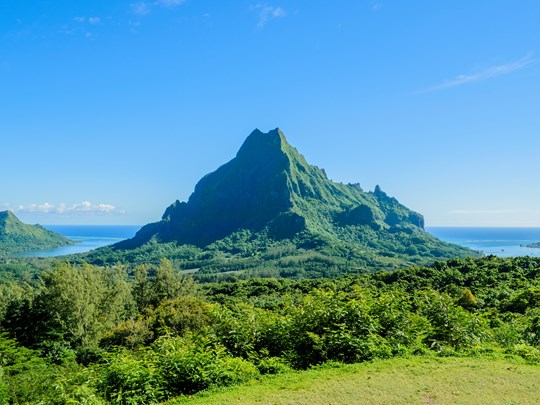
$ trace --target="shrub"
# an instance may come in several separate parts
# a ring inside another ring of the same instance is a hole
[[[515,346],[509,350],[509,352],[517,354],[523,358],[527,361],[531,363],[536,364],[540,362],[540,350],[532,346],[524,344],[515,345]]]
[[[153,340],[154,334],[150,329],[146,321],[142,319],[137,319],[133,320],[128,320],[119,324],[114,328],[103,335],[100,340],[100,347],[109,348],[113,346],[123,346],[132,349],[140,348]]]
[[[288,329],[282,326],[283,317],[272,311],[260,309],[246,304],[238,304],[230,308],[222,307],[215,310],[213,314],[212,327],[218,342],[227,348],[232,355],[248,359],[263,352],[267,353],[272,356],[281,355],[284,349],[288,344],[290,337]]]
[[[69,343],[61,340],[46,340],[41,343],[41,354],[50,361],[55,364],[61,364],[75,360],[76,356]]]
[[[223,386],[243,382],[256,376],[260,373],[253,364],[240,358],[231,357],[223,346],[214,345],[207,341],[201,341],[195,342],[191,340],[179,338],[163,338],[158,344],[158,351],[159,357],[158,366],[167,390],[173,394],[190,394],[207,388],[211,386]]]
[[[257,365],[258,370],[262,374],[278,374],[285,373],[291,371],[291,367],[280,357],[268,357],[270,358],[265,358],[259,361]]]
[[[162,389],[162,385],[151,358],[149,358],[141,353],[137,356],[130,353],[124,350],[122,350],[109,356],[108,363],[100,368],[102,374],[102,378],[98,385],[98,389],[106,398],[111,404],[155,404],[165,397]]]
[[[527,312],[527,325],[524,331],[525,340],[530,344],[537,347],[540,347],[540,309],[535,309],[537,310]]]
[[[472,293],[469,289],[465,289],[462,294],[460,298],[457,300],[456,304],[467,310],[471,310],[477,307],[478,305],[478,301],[477,299]]]
[[[154,328],[159,331],[171,333],[178,336],[182,336],[186,333],[199,331],[210,324],[210,316],[211,304],[200,298],[189,296],[163,301],[154,312]]]
[[[62,372],[67,371],[76,376],[78,369],[76,366],[69,370],[58,366],[54,364],[49,364],[46,360],[39,356],[38,352],[19,346],[16,341],[0,336],[0,403],[61,403],[55,399],[63,395],[63,390],[59,389],[58,382],[62,377]]]
[[[536,307],[540,306],[540,287],[530,287],[532,288],[525,289],[521,291],[512,297],[504,306],[507,311],[517,312],[520,313],[525,313],[529,308]]]
[[[486,332],[487,326],[485,321],[480,317],[468,312],[461,307],[455,305],[451,297],[446,294],[442,294],[432,290],[426,290],[417,294],[417,302],[420,314],[426,317],[429,321],[431,325],[431,330],[425,338],[425,342],[430,348],[440,351],[444,349],[444,346],[449,346],[457,350],[470,347],[481,343],[487,336]]]

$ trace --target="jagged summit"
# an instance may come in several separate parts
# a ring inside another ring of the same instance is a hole
[[[263,157],[273,153],[283,153],[283,145],[288,144],[283,133],[279,128],[277,128],[266,133],[256,129],[248,136],[240,148],[236,156],[241,158],[252,159],[256,157]]]
[[[12,218],[16,218],[15,214],[10,210],[5,210],[7,211],[0,211],[0,221],[4,221],[9,219]]]
[[[116,247],[122,249],[139,246],[153,239],[162,242],[176,241],[181,244],[204,246],[241,229],[248,229],[255,232],[266,231],[271,237],[280,238],[291,237],[303,231],[335,236],[335,228],[347,226],[368,226],[372,229],[379,230],[407,226],[423,227],[423,219],[421,215],[406,208],[395,199],[389,197],[377,186],[374,193],[363,192],[358,186],[335,183],[329,180],[323,170],[307,163],[304,157],[288,143],[281,130],[277,128],[266,133],[256,129],[247,138],[234,158],[200,180],[187,202],[176,201],[166,209],[161,221],[144,226],[133,239],[119,243]]]
[[[13,212],[8,210],[0,212],[0,256],[17,253],[29,250],[44,249],[68,245],[74,242],[63,236],[54,232],[47,230],[39,225],[27,225],[20,221]]]

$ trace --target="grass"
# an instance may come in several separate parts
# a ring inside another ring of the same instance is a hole
[[[540,366],[523,364],[511,359],[455,358],[439,358],[417,357],[418,358],[396,359],[349,365],[327,366],[302,372],[295,372],[268,377],[242,385],[215,390],[190,397],[178,398],[168,402],[168,405],[177,404],[296,404],[300,405],[335,404],[528,404],[540,404]]]

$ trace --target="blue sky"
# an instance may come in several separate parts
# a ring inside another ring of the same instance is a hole
[[[48,224],[142,224],[158,220],[170,202],[187,199],[198,179],[232,158],[247,135],[255,128],[265,131],[279,126],[310,163],[323,167],[334,181],[359,182],[366,191],[378,184],[389,194],[425,215],[427,225],[484,226],[540,226],[539,149],[540,107],[540,2],[536,1],[324,1],[234,1],[170,0],[124,1],[3,0],[0,4],[0,177],[0,209],[12,209],[24,222]]]

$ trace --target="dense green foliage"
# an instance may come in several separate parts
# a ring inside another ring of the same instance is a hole
[[[112,403],[125,404],[154,403],[183,394],[190,394],[212,387],[239,383],[267,374],[288,372],[292,369],[304,369],[331,361],[353,363],[379,358],[419,355],[515,356],[532,363],[540,363],[540,259],[527,258],[503,259],[491,256],[479,259],[456,259],[426,267],[411,267],[391,272],[347,276],[333,279],[251,279],[199,284],[192,277],[182,275],[171,261],[163,260],[157,265],[140,265],[131,270],[121,265],[104,268],[85,264],[56,263],[36,278],[20,277],[9,265],[0,265],[9,274],[0,285],[0,327],[4,334],[0,336],[0,403]]]
[[[31,250],[44,249],[68,245],[74,242],[63,236],[54,232],[47,230],[41,226],[37,225],[28,225],[23,223],[10,211],[2,211],[0,214],[0,257],[11,255],[21,252]]]
[[[224,272],[249,270],[250,276],[306,276],[317,277],[379,269],[391,269],[411,264],[427,264],[437,259],[477,255],[477,252],[453,244],[442,242],[425,231],[423,217],[387,195],[377,186],[373,192],[364,192],[358,184],[343,184],[330,181],[322,169],[308,164],[302,155],[288,143],[280,129],[265,133],[256,130],[247,138],[235,158],[201,179],[187,202],[176,202],[166,209],[161,221],[144,226],[135,237],[86,256],[85,260],[97,264],[157,262],[162,257],[181,262],[184,269],[198,269],[205,281],[212,278],[207,275]]]
[[[187,245],[180,245],[176,242],[159,243],[154,240],[134,249],[122,250],[111,247],[105,247],[70,259],[77,260],[83,259],[88,262],[99,265],[112,265],[119,262],[130,264],[158,263],[161,258],[166,257],[173,261],[177,267],[192,274],[197,279],[203,281],[213,281],[226,280],[232,278],[273,277],[296,278],[333,277],[345,274],[355,274],[400,268],[406,265],[420,264],[424,265],[432,263],[435,258],[441,259],[467,255],[477,255],[473,251],[442,242],[420,229],[410,233],[396,233],[384,231],[377,231],[365,226],[350,226],[340,234],[341,239],[327,237],[304,231],[291,238],[275,240],[266,231],[254,232],[246,230],[236,232],[203,248]]]

